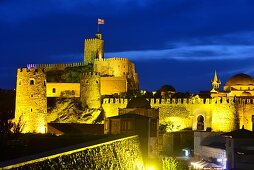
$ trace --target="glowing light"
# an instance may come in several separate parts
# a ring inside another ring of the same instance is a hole
[[[151,166],[149,166],[148,165],[147,170],[156,170],[155,167]]]
[[[222,162],[222,159],[221,158],[217,158],[217,162]]]

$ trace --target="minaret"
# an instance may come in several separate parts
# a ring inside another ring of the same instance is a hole
[[[216,71],[215,69],[214,77],[212,81],[211,80],[212,88],[211,92],[218,91],[219,91],[219,87],[221,83],[219,79],[218,78]]]

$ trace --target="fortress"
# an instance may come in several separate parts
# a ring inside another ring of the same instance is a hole
[[[63,64],[28,64],[26,68],[18,68],[17,72],[16,93],[16,100],[15,119],[16,121],[21,117],[24,124],[23,132],[47,133],[47,123],[52,122],[49,118],[51,114],[48,110],[48,105],[47,103],[50,98],[62,98],[79,99],[84,109],[89,110],[103,110],[103,118],[118,115],[120,109],[126,108],[130,98],[122,98],[130,92],[139,90],[139,86],[138,75],[135,70],[135,65],[126,58],[104,58],[104,43],[101,33],[97,33],[93,39],[86,39],[84,43],[84,61],[79,63]],[[185,98],[177,97],[174,87],[161,89],[160,97],[150,96],[143,100],[150,103],[151,108],[155,108],[159,110],[159,124],[166,124],[172,123],[172,130],[179,130],[188,129],[206,131],[206,130],[226,132],[237,129],[243,125],[246,129],[253,130],[254,126],[254,82],[253,78],[245,74],[239,74],[234,76],[228,80],[224,87],[224,91],[219,91],[220,82],[215,71],[214,78],[211,83],[213,88],[205,95],[191,95]],[[78,76],[69,71],[68,76],[72,78],[69,82],[50,78],[50,76],[69,69],[75,69],[80,70]],[[143,104],[137,103],[137,108]]]

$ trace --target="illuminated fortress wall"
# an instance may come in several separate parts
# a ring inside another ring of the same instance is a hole
[[[103,75],[111,75],[116,77],[120,77],[125,76],[129,73],[132,74],[133,70],[131,69],[130,68],[130,61],[126,58],[109,58],[105,59],[96,59],[94,62],[94,71],[102,73],[100,74]]]
[[[135,71],[135,65],[128,60],[128,58],[117,58],[113,57],[115,58],[99,59],[94,60],[94,71],[97,72],[101,72],[99,73],[103,76],[123,77],[124,77],[130,80],[130,84],[128,84],[128,88],[131,89],[138,89],[138,83],[139,83],[138,79],[138,75]]]
[[[45,116],[47,113],[47,108],[46,85],[46,78],[44,72],[42,71],[44,70],[31,68],[30,70],[26,68],[22,68],[17,70],[16,96],[15,121],[16,120],[17,121],[20,117],[21,116],[22,116],[22,120],[24,124],[24,127],[23,132],[30,132],[45,133],[46,129],[46,125]]]
[[[46,87],[47,91],[47,97],[80,97],[80,83],[47,83]]]
[[[110,117],[119,115],[118,114],[118,109],[121,108],[126,108],[126,107],[128,103],[128,99],[118,98],[104,98],[103,100],[102,107],[104,111],[105,117]]]
[[[119,94],[122,93],[127,92],[127,79],[123,77],[101,77],[101,95],[109,95],[117,93]]]
[[[59,64],[27,64],[27,68],[33,68],[31,67],[43,69],[46,71],[59,70],[63,70],[68,67],[73,67],[84,66],[84,62],[75,62],[75,63]]]
[[[173,122],[174,126],[173,130],[179,130],[187,128],[197,130],[198,119],[201,115],[204,119],[204,130],[210,128],[216,132],[226,132],[234,130],[244,125],[245,129],[252,130],[252,117],[254,114],[254,99],[242,99],[230,97],[226,97],[209,99],[204,99],[197,97],[187,99],[150,99],[150,104],[152,108],[159,108],[159,117],[160,115],[159,123]],[[118,115],[118,108],[126,108],[128,101],[127,99],[122,99],[104,98],[102,106],[106,116],[113,116]]]
[[[3,169],[21,169],[19,170],[26,169],[84,169],[103,170],[114,169],[137,170],[143,170],[144,168],[140,146],[139,140],[138,136],[133,136],[110,141],[86,147],[81,147],[53,155],[33,160],[3,167]]]
[[[250,130],[254,130],[252,126],[252,125],[254,122],[254,99],[241,99],[236,101],[235,106],[237,113],[237,117],[239,120],[239,125],[240,129],[244,124],[244,128]]]

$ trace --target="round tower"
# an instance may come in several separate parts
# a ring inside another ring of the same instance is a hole
[[[82,73],[80,83],[80,99],[84,107],[85,106],[86,106],[91,109],[93,108],[97,109],[101,107],[101,103],[100,84],[100,74],[97,72],[89,72],[87,73]]]
[[[27,132],[40,133],[45,133],[47,125],[46,118],[47,108],[46,85],[46,77],[44,71],[41,69],[36,69],[32,67],[31,69],[25,68],[19,68],[17,71],[16,94],[15,120],[18,121],[20,117],[22,122],[24,126],[22,132],[27,133]]]

